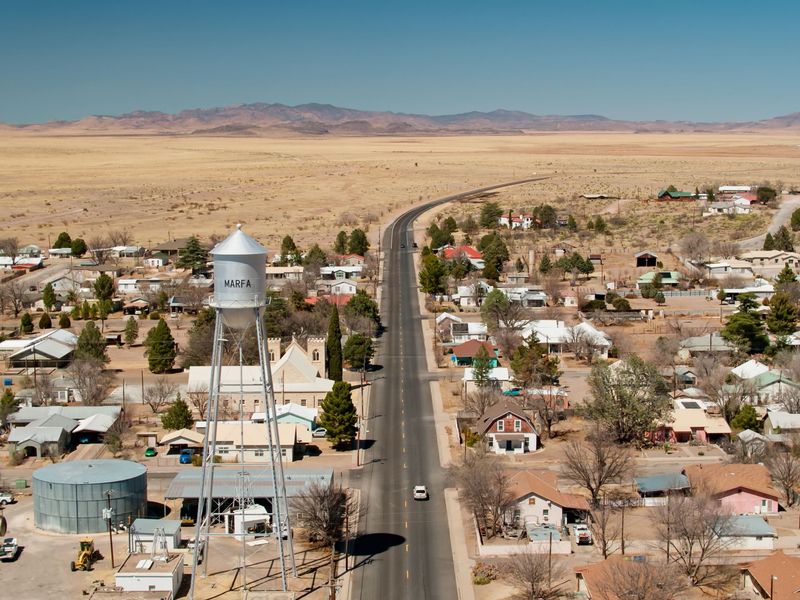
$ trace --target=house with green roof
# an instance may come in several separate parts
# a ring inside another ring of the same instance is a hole
[[[657,199],[664,201],[672,201],[676,200],[681,201],[688,201],[694,199],[694,194],[691,192],[678,191],[674,191],[667,189],[663,189],[658,192]]]
[[[681,276],[680,272],[674,271],[651,271],[640,276],[637,281],[637,289],[641,289],[643,286],[652,284],[657,274],[661,275],[661,283],[663,287],[676,287],[680,284]]]

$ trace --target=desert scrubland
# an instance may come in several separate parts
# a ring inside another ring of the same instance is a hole
[[[374,228],[389,221],[389,216],[414,203],[470,188],[539,174],[551,178],[502,192],[496,200],[506,207],[526,208],[545,202],[581,217],[599,214],[621,215],[611,242],[635,244],[661,236],[661,246],[688,226],[697,210],[693,206],[644,202],[669,183],[688,190],[713,184],[770,182],[787,186],[800,186],[800,139],[792,133],[539,133],[513,136],[268,138],[153,135],[56,135],[5,130],[0,133],[0,199],[4,234],[17,236],[21,242],[47,246],[64,229],[74,236],[89,237],[106,228],[126,228],[143,247],[180,236],[223,234],[239,221],[273,249],[287,232],[302,246],[317,242],[328,245],[338,229],[358,225]],[[714,218],[697,226],[735,239],[758,233],[769,222],[769,210],[738,219]],[[621,196],[622,200],[590,201],[576,199],[581,193],[603,193]]]

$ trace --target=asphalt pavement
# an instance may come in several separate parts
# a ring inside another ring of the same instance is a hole
[[[402,215],[386,231],[382,241],[385,252],[381,315],[386,330],[380,339],[376,361],[383,368],[372,373],[371,399],[365,435],[364,468],[351,474],[351,485],[361,488],[362,510],[358,536],[351,546],[355,566],[350,597],[364,600],[413,599],[456,600],[457,593],[444,497],[447,475],[440,465],[429,382],[434,376],[427,371],[415,272],[412,229],[414,221],[424,212],[437,204],[469,197],[494,189],[545,179],[538,177],[468,191],[429,202]],[[412,488],[419,484],[428,486],[430,500],[413,501]]]

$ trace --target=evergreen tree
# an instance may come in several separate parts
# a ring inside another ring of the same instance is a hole
[[[334,306],[330,316],[326,346],[326,351],[328,363],[328,378],[337,382],[342,380],[342,355],[341,330],[338,309]]]
[[[568,217],[568,219],[567,226],[569,230],[574,232],[578,230],[578,226],[577,222],[571,213]]]
[[[588,230],[593,230],[595,229],[595,225],[594,220],[590,217],[588,221],[586,226]]]
[[[547,275],[551,271],[553,267],[552,262],[549,255],[545,254],[540,261],[539,266],[539,272],[544,275]]]
[[[364,231],[360,229],[354,229],[349,236],[348,245],[348,252],[351,254],[355,254],[363,256],[366,254],[369,249],[370,245],[366,235]]]
[[[774,237],[774,249],[789,252],[794,252],[793,235],[785,226],[782,225]]]
[[[69,234],[64,231],[59,234],[53,246],[56,249],[71,248],[72,240]]]
[[[83,318],[83,314],[80,306],[74,306],[71,312],[71,319],[75,321],[79,321]]]
[[[601,216],[597,216],[595,219],[594,226],[595,231],[602,234],[607,232],[607,224]]]
[[[189,406],[181,397],[180,393],[178,393],[174,402],[169,407],[167,411],[161,417],[162,426],[168,430],[172,430],[187,429],[192,427],[194,423],[192,412]]]
[[[285,265],[294,262],[298,249],[293,239],[290,235],[285,235],[281,244],[281,263]]]
[[[357,315],[369,319],[377,327],[380,323],[380,318],[379,309],[376,301],[369,296],[363,289],[359,289],[356,293],[347,303],[344,308],[345,315]]]
[[[665,304],[665,297],[663,293],[664,292],[658,291],[654,296],[653,298],[655,302],[659,305],[661,305]]]
[[[773,250],[775,249],[775,242],[772,234],[768,232],[765,237],[764,243],[762,249],[766,251]]]
[[[88,247],[85,241],[81,238],[77,238],[71,241],[70,247],[71,249],[71,254],[76,257],[80,257],[84,255],[88,251]]]
[[[419,277],[420,288],[424,293],[432,295],[445,293],[445,282],[447,275],[447,267],[435,254],[429,254],[423,257]]]
[[[51,318],[47,312],[44,312],[41,317],[38,324],[39,329],[42,330],[48,329],[52,327],[52,322]]]
[[[465,219],[461,226],[462,231],[467,234],[473,234],[477,232],[479,228],[478,224],[475,220],[472,214],[470,214]]]
[[[777,191],[772,188],[764,186],[759,186],[756,191],[757,199],[758,202],[764,205],[768,204],[769,202],[774,201],[777,196]]]
[[[357,414],[351,395],[351,384],[339,380],[334,385],[332,391],[327,393],[321,404],[322,413],[319,417],[319,424],[327,430],[327,437],[335,448],[346,448],[351,444],[355,437],[356,432]]]
[[[458,226],[454,217],[448,216],[444,221],[442,225],[442,230],[450,234],[458,230]]]
[[[755,311],[757,304],[752,294],[739,294],[738,299],[740,304],[737,312],[730,316],[727,323],[722,329],[720,333],[724,339],[736,345],[745,353],[756,354],[763,352],[769,345],[769,340],[765,332],[763,323]]]
[[[792,213],[790,224],[792,231],[796,231],[800,230],[800,207]]]
[[[95,281],[93,285],[93,289],[95,294],[95,298],[99,301],[110,301],[114,293],[114,283],[112,278],[103,272]]]
[[[787,263],[776,278],[776,284],[777,286],[793,283],[797,281],[796,275],[790,266]]]
[[[8,417],[19,409],[21,402],[22,401],[16,398],[11,388],[7,387],[0,398],[0,427],[5,428],[8,426]]]
[[[137,321],[134,316],[130,316],[126,323],[124,331],[124,340],[126,344],[130,347],[135,343],[138,338],[139,332],[139,326]]]
[[[159,319],[157,325],[149,331],[144,343],[148,362],[148,367],[151,372],[155,374],[159,374],[167,372],[173,367],[176,356],[175,342],[169,327],[164,319]]]
[[[45,307],[48,312],[52,310],[56,303],[56,296],[53,288],[52,283],[48,282],[45,287],[43,291],[43,303]]]
[[[32,333],[34,328],[33,322],[30,314],[26,312],[22,315],[20,323],[20,329],[22,333],[27,334]]]
[[[491,202],[486,202],[482,207],[479,221],[481,227],[489,229],[496,229],[499,225],[499,218],[503,215],[502,210],[497,203]]]
[[[340,231],[337,235],[334,244],[334,252],[337,254],[342,255],[347,252],[348,237],[346,231]]]
[[[326,253],[322,250],[318,244],[314,244],[306,253],[305,257],[303,259],[303,265],[306,267],[320,267],[326,265],[328,260]]]
[[[761,426],[761,421],[758,416],[754,407],[749,404],[743,404],[736,415],[731,421],[730,426],[737,430],[742,430],[749,429],[756,432],[760,430]]]
[[[84,300],[84,301],[81,307],[81,313],[83,320],[89,320],[91,317],[91,309],[89,304],[87,300]]]
[[[104,336],[92,321],[86,323],[78,338],[75,354],[75,360],[96,360],[105,363],[109,361],[106,349],[106,342]]]
[[[480,389],[487,387],[490,383],[490,374],[492,367],[492,358],[489,354],[485,346],[482,345],[475,354],[472,360],[472,376],[476,386]]]
[[[432,248],[440,248],[447,245],[454,245],[454,238],[452,233],[441,229],[434,223],[432,223],[427,232],[431,240],[430,244]]]
[[[789,335],[795,331],[798,318],[798,310],[788,294],[784,292],[776,292],[770,300],[769,309],[766,321],[769,331],[778,336],[784,336]]]
[[[552,384],[560,375],[558,358],[549,356],[537,339],[536,334],[533,334],[515,349],[511,357],[510,363],[516,383],[524,388],[533,387],[539,387],[545,384]]]
[[[355,333],[349,336],[343,348],[343,360],[353,369],[362,370],[368,368],[371,363],[371,360],[374,354],[374,349],[372,340],[369,336],[359,333]]]
[[[59,327],[62,329],[66,329],[71,327],[71,321],[69,315],[66,313],[61,313],[59,319]]]
[[[188,239],[186,247],[182,250],[176,263],[176,267],[186,269],[199,270],[205,268],[208,261],[208,253],[205,247],[202,245],[197,237],[193,235]]]
[[[660,290],[663,286],[663,278],[660,272],[656,272],[650,284],[652,288],[656,290]]]

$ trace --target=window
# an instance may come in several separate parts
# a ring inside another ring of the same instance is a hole
[[[281,457],[284,458],[287,456],[287,451],[285,448],[281,448]]]
[[[262,457],[266,454],[265,453],[264,449],[258,449],[254,450],[254,456],[258,457]]]
[[[549,509],[543,509],[543,519],[544,521],[548,521],[549,519]]]
[[[515,419],[514,422],[514,431],[517,432],[521,432],[521,424],[522,424],[520,419]]]
[[[533,497],[533,496],[528,499],[528,504],[531,505],[535,505],[536,503],[536,497]]]
[[[300,404],[302,407],[306,407],[307,405],[307,400],[304,398],[300,400]]]
[[[275,352],[271,351],[269,353],[269,358],[270,362],[274,362],[275,360],[274,353]]]
[[[314,349],[312,353],[312,360],[315,361],[319,361],[320,359],[320,355],[319,350],[315,349]]]
[[[497,425],[496,427],[498,432],[503,432],[504,430],[504,426],[505,424],[503,420],[499,420],[497,421]]]
[[[217,452],[220,455],[226,455],[229,453],[229,449],[226,447],[218,447]]]

